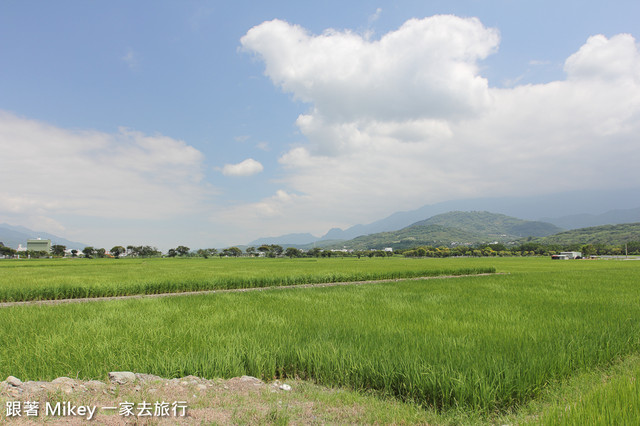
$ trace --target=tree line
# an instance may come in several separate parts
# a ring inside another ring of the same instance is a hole
[[[535,256],[552,255],[564,252],[581,252],[583,256],[619,256],[627,254],[632,255],[640,255],[640,241],[634,241],[624,244],[616,245],[598,244],[569,244],[565,245],[555,244],[547,244],[528,242],[507,247],[506,245],[501,243],[471,246],[442,247],[424,246],[406,250],[399,250],[395,253],[400,253],[407,257],[425,257],[488,256]]]
[[[79,251],[75,249],[70,251],[72,257],[99,258],[110,258],[131,257],[136,258],[163,257],[195,257],[208,258],[216,256],[222,257],[261,256],[270,258],[283,257],[295,258],[310,257],[386,257],[398,254],[407,257],[448,257],[471,256],[479,257],[506,256],[536,256],[551,255],[569,251],[579,251],[585,256],[603,256],[640,255],[640,241],[632,241],[622,245],[592,244],[571,244],[565,245],[530,242],[508,246],[502,243],[484,244],[470,246],[462,245],[453,247],[445,246],[421,246],[409,249],[398,249],[394,252],[379,250],[332,251],[316,247],[305,251],[294,247],[285,248],[276,244],[247,247],[244,252],[236,246],[223,249],[209,248],[192,251],[189,247],[182,245],[169,249],[165,255],[155,247],[144,245],[139,246],[129,245],[125,247],[118,245],[108,250],[89,246]],[[66,245],[52,245],[50,254],[44,251],[29,251],[19,252],[0,243],[0,255],[10,257],[18,255],[32,258],[49,257],[63,257],[67,254]]]

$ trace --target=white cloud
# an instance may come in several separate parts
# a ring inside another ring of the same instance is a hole
[[[259,173],[263,171],[263,167],[261,163],[251,158],[250,158],[236,164],[226,164],[222,169],[223,175],[228,176],[250,176]]]
[[[139,69],[140,65],[139,55],[131,48],[127,48],[126,54],[122,56],[121,59],[130,69],[135,71]]]
[[[330,30],[315,37],[300,27],[277,20],[266,22],[251,29],[241,40],[244,49],[257,54],[264,60],[266,67],[265,74],[285,91],[293,94],[295,98],[314,105],[313,115],[333,121],[353,121],[365,118],[381,118],[395,120],[415,119],[426,117],[466,117],[480,111],[490,103],[487,80],[477,75],[476,61],[495,51],[500,37],[496,30],[486,28],[475,18],[463,19],[452,16],[437,16],[423,20],[411,19],[398,30],[387,34],[377,41],[368,41],[356,33]]]
[[[638,46],[634,38],[628,34],[621,34],[608,39],[602,35],[591,36],[587,41],[577,52],[569,57],[564,66],[570,80],[581,79],[600,79],[608,82],[619,79],[632,79],[636,84],[640,83],[640,55],[638,51]]]
[[[371,25],[377,21],[378,21],[382,13],[382,8],[377,8],[375,12],[371,15],[368,17],[368,21],[369,25]]]
[[[4,112],[0,112],[0,168],[12,183],[0,186],[0,215],[19,217],[22,223],[56,224],[54,217],[73,215],[98,218],[147,219],[169,218],[201,209],[200,203],[211,191],[201,182],[203,156],[199,151],[183,142],[160,135],[151,136],[124,128],[113,134],[90,131],[71,131]],[[51,226],[57,228],[63,225]]]
[[[279,160],[286,173],[282,181],[285,191],[302,194],[288,203],[289,228],[285,232],[305,231],[326,233],[327,216],[336,224],[364,223],[392,212],[455,198],[545,193],[589,187],[638,186],[637,170],[640,154],[637,137],[640,131],[640,55],[637,42],[629,35],[592,37],[564,63],[568,79],[535,85],[521,85],[505,89],[491,88],[481,75],[479,61],[498,50],[499,31],[486,28],[476,19],[464,19],[452,16],[437,16],[420,20],[413,19],[374,42],[348,31],[328,31],[316,36],[300,27],[276,20],[253,27],[241,40],[243,48],[264,60],[266,75],[282,90],[311,105],[310,111],[297,118],[296,124],[308,142],[291,148]],[[261,202],[274,209],[281,202],[272,196]]]

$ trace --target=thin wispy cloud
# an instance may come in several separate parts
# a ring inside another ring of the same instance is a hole
[[[120,59],[127,65],[130,70],[136,71],[140,69],[140,64],[139,55],[131,48],[127,48],[126,53]]]

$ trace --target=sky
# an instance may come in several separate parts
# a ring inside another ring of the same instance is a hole
[[[330,229],[375,221],[395,212],[444,201],[492,196],[538,195],[587,188],[640,188],[640,3],[636,1],[518,1],[514,0],[301,2],[297,1],[12,1],[0,3],[0,221],[107,248],[117,245],[152,245],[164,250],[181,244],[197,249],[243,244],[260,237],[307,231],[320,237]]]

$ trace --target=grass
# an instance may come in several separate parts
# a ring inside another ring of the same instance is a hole
[[[598,369],[575,380],[568,387],[575,391],[564,398],[557,398],[536,420],[545,425],[626,424],[636,424],[640,418],[640,357],[634,355],[604,371]]]
[[[281,286],[329,282],[340,282],[449,275],[462,275],[495,272],[495,268],[486,265],[474,265],[453,262],[443,263],[398,258],[380,259],[221,259],[187,258],[183,259],[73,259],[0,261],[0,302],[39,300],[50,300],[180,292],[205,290]]]
[[[125,370],[155,374],[165,377],[179,377],[191,374],[203,377],[230,377],[248,374],[268,380],[281,377],[298,377],[326,385],[376,393],[440,412],[461,409],[488,417],[511,412],[539,397],[553,384],[609,365],[640,350],[640,263],[616,261],[553,262],[547,259],[500,259],[497,268],[512,271],[509,275],[373,284],[363,286],[195,296],[157,300],[137,300],[57,306],[25,306],[0,309],[0,341],[11,343],[0,346],[0,377],[14,375],[24,380],[51,379],[60,376],[103,379],[108,371]],[[475,259],[459,260],[459,267],[479,265]]]

